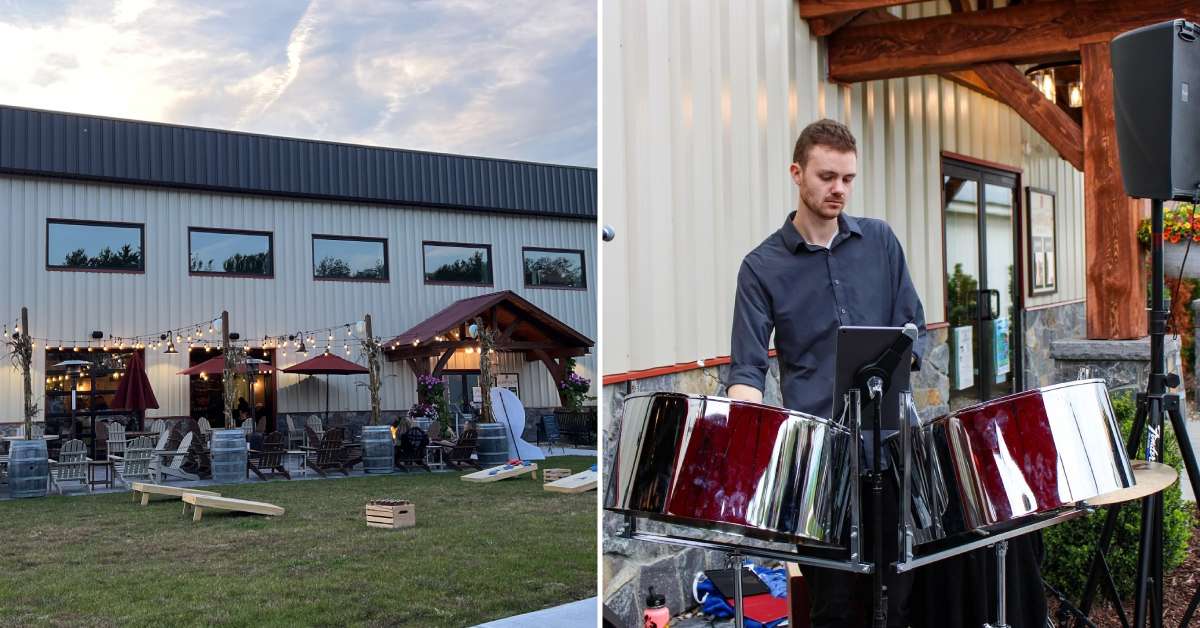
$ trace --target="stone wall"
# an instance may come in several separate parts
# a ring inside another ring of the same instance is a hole
[[[1091,340],[1080,338],[1067,338],[1054,341],[1051,347],[1051,354],[1055,361],[1055,372],[1059,382],[1078,380],[1081,367],[1089,367],[1091,377],[1103,379],[1111,392],[1144,390],[1147,386],[1150,369],[1150,337],[1134,340]],[[1168,336],[1165,340],[1166,365],[1168,373],[1182,374],[1181,342],[1179,336]],[[1181,400],[1186,401],[1185,387],[1181,386],[1168,390],[1180,395]],[[1187,404],[1183,402],[1182,407],[1185,417]]]
[[[1023,316],[1024,332],[1024,342],[1022,358],[1025,389],[1038,388],[1061,382],[1060,375],[1055,361],[1051,354],[1052,344],[1057,340],[1067,338],[1081,338],[1086,336],[1086,310],[1085,303],[1079,302],[1025,311]]]
[[[690,585],[696,573],[702,570],[724,566],[726,558],[722,553],[692,548],[687,549],[628,539],[620,536],[624,526],[623,518],[611,513],[603,512],[603,559],[604,603],[629,626],[640,625],[642,603],[649,587],[664,595],[671,610],[677,612],[695,605]],[[602,392],[605,411],[603,418],[603,478],[609,478],[616,445],[617,429],[620,424],[625,396],[633,393],[663,391],[724,396],[730,367],[726,365],[702,366],[682,372],[605,386]],[[949,378],[948,330],[942,327],[929,332],[929,350],[920,372],[913,374],[912,384],[918,409],[925,420],[948,413]],[[771,359],[764,393],[764,403],[781,406],[778,362]],[[661,523],[639,520],[640,530],[707,537],[712,535]]]

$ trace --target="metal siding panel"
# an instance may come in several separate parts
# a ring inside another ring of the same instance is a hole
[[[15,312],[23,304],[30,306],[36,335],[75,338],[96,327],[118,335],[168,328],[218,313],[222,303],[230,309],[234,328],[247,338],[357,320],[366,311],[372,311],[381,334],[396,334],[446,305],[450,300],[491,290],[422,285],[419,243],[422,238],[454,240],[464,236],[493,243],[496,268],[496,290],[511,288],[592,338],[596,338],[595,230],[592,224],[578,221],[446,213],[433,210],[291,200],[167,189],[0,176],[0,209],[14,233],[28,234],[0,253],[0,262],[27,264],[29,259],[44,259],[45,219],[50,211],[62,217],[145,222],[147,271],[145,275],[106,275],[38,271],[28,276],[15,275],[12,289],[0,295],[0,312]],[[271,280],[187,276],[186,235],[188,225],[272,230],[275,235],[277,277]],[[389,239],[393,277],[389,284],[348,284],[311,281],[310,234],[316,231],[355,234],[385,234]],[[587,292],[524,289],[520,263],[522,245],[584,249],[591,289]],[[163,408],[155,415],[168,416],[187,413],[187,379],[173,374],[186,364],[183,358],[147,352],[148,371]],[[404,364],[387,365],[384,391],[385,409],[402,410],[411,405],[415,385]],[[280,377],[280,410],[317,408],[322,382],[299,386]],[[0,375],[0,418],[19,416],[19,382],[10,369]],[[365,409],[364,397],[348,378],[333,388],[334,408]],[[552,385],[530,391],[552,396]],[[594,370],[594,360],[579,360],[582,367]],[[43,358],[37,357],[36,369],[44,369]]]

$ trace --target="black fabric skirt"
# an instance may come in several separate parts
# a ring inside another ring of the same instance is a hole
[[[995,620],[997,605],[995,552],[990,548],[984,548],[943,560],[915,570],[910,609],[912,626],[923,628],[948,627],[978,627]],[[1041,532],[1034,532],[1010,540],[1006,560],[1007,623],[1014,628],[1042,628],[1046,627],[1047,607],[1041,578],[1040,567],[1044,552]]]

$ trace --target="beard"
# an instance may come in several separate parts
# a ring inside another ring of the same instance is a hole
[[[845,206],[845,200],[837,201],[833,199],[825,199],[816,195],[811,195],[804,191],[801,195],[802,202],[811,214],[825,220],[833,220],[838,217]]]

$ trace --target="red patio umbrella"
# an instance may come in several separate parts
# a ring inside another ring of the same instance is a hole
[[[131,410],[139,413],[139,418],[144,423],[144,413],[146,409],[158,409],[159,405],[149,382],[139,353],[134,352],[131,356],[112,402],[112,408],[117,409]]]
[[[325,353],[280,370],[288,373],[297,374],[353,375],[370,373],[368,369],[358,364],[329,353]],[[329,383],[327,377],[326,392],[326,423],[329,423]]]
[[[223,375],[225,366],[225,356],[220,355],[178,372],[179,375]],[[268,362],[254,358],[250,358],[238,365],[237,372],[245,374],[248,365],[253,365],[258,367],[255,373],[268,374],[273,370]],[[253,385],[249,386],[250,406],[254,407]]]
[[[198,364],[178,372],[179,375],[219,375],[223,374],[225,366],[225,360],[223,356],[217,356]],[[268,364],[267,368],[260,367],[257,373],[269,373],[271,369]],[[238,367],[238,373],[244,373],[246,369],[246,364],[244,363]]]

